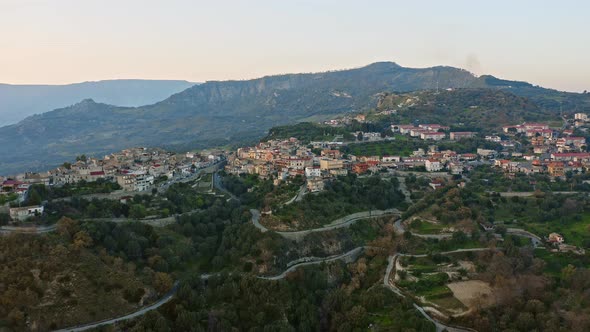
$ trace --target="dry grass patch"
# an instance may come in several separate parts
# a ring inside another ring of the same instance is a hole
[[[489,284],[480,280],[470,280],[468,281],[463,281],[450,283],[447,285],[457,299],[467,307],[472,308],[479,306],[484,306],[491,305],[493,301],[492,293],[493,291]]]

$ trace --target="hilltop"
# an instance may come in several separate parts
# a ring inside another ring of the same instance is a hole
[[[173,94],[185,90],[196,83],[180,80],[152,80],[130,79],[120,79],[118,80],[106,80],[60,85],[22,85],[0,84],[0,126],[16,123],[31,115],[44,113],[65,106],[74,104],[84,99],[91,98],[103,103],[132,107],[155,103]]]
[[[0,162],[0,174],[46,168],[83,152],[95,155],[122,149],[129,146],[158,146],[174,149],[190,149],[247,142],[262,138],[270,127],[304,121],[316,121],[354,111],[368,110],[376,107],[385,92],[404,92],[456,88],[485,88],[526,95],[533,100],[541,100],[539,108],[556,110],[555,101],[565,112],[587,107],[590,95],[563,93],[533,86],[528,83],[502,80],[488,76],[477,77],[467,71],[453,67],[405,68],[391,62],[380,62],[356,69],[319,73],[277,75],[242,81],[215,81],[193,86],[153,105],[138,107],[118,107],[87,100],[72,106],[30,117],[17,124],[0,128],[0,152],[4,156]]]

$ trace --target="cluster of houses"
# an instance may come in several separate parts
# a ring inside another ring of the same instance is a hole
[[[77,183],[81,181],[92,182],[101,179],[118,183],[126,191],[146,191],[152,187],[156,178],[163,176],[170,178],[177,176],[187,176],[201,168],[207,167],[223,158],[222,152],[216,151],[205,154],[188,153],[184,154],[176,154],[159,149],[138,147],[127,149],[107,155],[102,159],[95,158],[79,157],[75,163],[65,163],[61,166],[46,172],[36,173],[25,173],[5,178],[0,177],[0,195],[10,195],[16,198],[17,203],[22,203],[30,186],[36,184],[41,184],[49,186],[58,186]],[[43,206],[31,206],[27,207],[15,207],[8,210],[13,221],[22,221],[32,216],[42,214]]]
[[[504,158],[495,161],[495,166],[502,168],[509,174],[522,173],[528,174],[537,173],[546,173],[554,177],[564,177],[567,172],[579,172],[590,170],[590,153],[585,152],[587,143],[585,137],[573,136],[574,130],[571,128],[551,129],[547,124],[537,123],[526,123],[522,124],[503,127],[504,133],[510,135],[522,135],[526,136],[530,143],[532,150],[528,153],[522,153],[514,152]],[[575,115],[576,119],[586,119],[585,114],[580,113]]]
[[[323,190],[325,183],[333,177],[350,173],[361,174],[369,172],[375,173],[385,168],[389,169],[410,170],[423,167],[427,172],[449,172],[453,174],[460,174],[471,167],[464,162],[477,159],[478,155],[473,153],[459,154],[454,151],[438,151],[436,146],[431,146],[428,150],[418,149],[409,157],[393,156],[364,156],[344,155],[339,148],[343,142],[311,142],[309,146],[304,145],[294,137],[287,140],[272,140],[250,147],[239,148],[236,153],[231,155],[226,166],[226,172],[233,174],[256,174],[265,179],[274,179],[276,184],[296,176],[301,176],[306,179],[308,190],[314,192]]]
[[[460,140],[466,138],[472,138],[478,134],[475,132],[461,131],[449,132],[447,137],[447,133],[450,129],[450,127],[438,124],[420,124],[416,126],[411,124],[407,125],[399,124],[392,124],[391,129],[394,133],[398,133],[409,136],[419,138],[423,140],[432,140],[437,141],[445,139],[448,137],[451,140]]]

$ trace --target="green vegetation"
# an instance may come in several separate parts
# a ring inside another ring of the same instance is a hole
[[[327,185],[325,190],[316,194],[308,194],[300,201],[276,209],[265,221],[270,225],[277,224],[303,229],[319,225],[324,225],[338,218],[352,213],[374,209],[384,209],[396,207],[403,208],[404,195],[398,190],[397,179],[384,180],[377,176],[366,178],[359,178],[353,175],[339,177]]]
[[[337,262],[315,267],[308,267],[300,269],[287,280],[275,281],[265,281],[250,276],[238,275],[223,275],[211,278],[206,282],[196,277],[181,285],[177,299],[165,308],[124,325],[121,329],[151,329],[164,326],[171,330],[202,330],[209,328],[224,330],[236,329],[285,331],[294,330],[305,331],[328,330],[362,330],[372,323],[384,329],[403,330],[410,328],[416,331],[433,331],[433,326],[416,312],[409,302],[398,300],[381,287],[375,287],[381,280],[386,263],[385,257],[368,255],[349,265]]]
[[[0,263],[3,267],[0,276],[0,326],[6,326],[15,330],[29,330],[32,325],[41,330],[47,330],[65,327],[107,318],[130,311],[139,306],[142,296],[147,304],[158,297],[157,290],[166,291],[172,286],[156,282],[156,272],[148,268],[144,269],[134,262],[110,254],[94,242],[84,227],[69,219],[61,219],[58,234],[51,234],[43,236],[25,235],[0,236]]]
[[[449,280],[449,276],[445,273],[432,273],[434,274],[425,275],[421,276],[418,281],[415,282],[404,280],[398,282],[399,286],[407,289],[415,293],[420,296],[437,297],[442,297],[447,296],[450,291],[445,285]]]
[[[58,198],[75,196],[102,193],[109,193],[113,191],[121,189],[120,185],[114,182],[104,179],[98,179],[95,181],[87,182],[83,180],[75,183],[76,184],[65,184],[62,186],[58,186],[32,185],[29,189],[29,202],[26,204],[32,204],[30,205],[38,204],[42,201]]]
[[[413,151],[419,148],[423,148],[424,149],[428,147],[428,143],[420,140],[416,140],[405,137],[403,139],[399,139],[387,141],[375,142],[366,142],[354,144],[350,144],[340,149],[344,152],[342,153],[351,154],[357,156],[410,156]]]
[[[442,233],[444,229],[449,227],[439,223],[434,223],[418,219],[416,219],[410,223],[410,230],[419,234],[437,234]]]
[[[290,125],[274,127],[269,130],[269,134],[262,140],[277,139],[286,139],[294,137],[303,142],[307,143],[313,141],[332,141],[338,136],[342,136],[347,141],[355,139],[350,132],[344,128],[338,127],[334,127],[307,122],[302,122],[294,125]]]
[[[51,200],[46,205],[46,214],[41,218],[40,222],[51,224],[56,222],[61,216],[65,216],[76,219],[99,218],[122,218],[141,219],[149,216],[156,217],[168,217],[172,215],[185,213],[206,208],[212,205],[215,199],[212,195],[205,194],[191,183],[175,183],[169,187],[163,195],[136,194],[132,197],[126,197],[124,201],[112,199],[86,199],[77,195],[67,200]]]
[[[524,98],[502,90],[474,89],[457,89],[452,91],[442,91],[435,93],[429,91],[406,94],[386,94],[379,100],[378,109],[382,110],[394,108],[398,110],[397,114],[392,116],[387,121],[395,123],[438,123],[450,126],[454,126],[456,130],[481,131],[485,133],[497,131],[504,125],[515,123],[544,121],[557,118],[552,109],[541,108],[530,99]],[[414,100],[408,104],[404,103],[409,99]],[[399,104],[404,105],[399,109]]]
[[[563,270],[570,265],[576,268],[585,269],[590,268],[590,257],[587,255],[577,255],[572,253],[568,253],[550,252],[549,250],[541,249],[536,249],[534,253],[534,257],[541,259],[545,262],[544,272],[553,277],[560,278]]]

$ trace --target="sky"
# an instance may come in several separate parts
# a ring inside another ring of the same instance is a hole
[[[119,78],[182,79],[194,82],[213,80],[246,79],[275,74],[323,71],[359,67],[378,61],[392,61],[406,67],[423,67],[446,65],[464,68],[478,75],[489,74],[506,79],[521,80],[547,87],[568,91],[590,90],[590,1],[497,0],[491,1],[427,1],[329,0],[283,1],[112,0],[0,0],[0,82],[16,84],[58,84]]]

